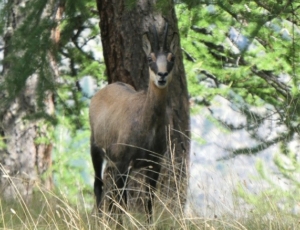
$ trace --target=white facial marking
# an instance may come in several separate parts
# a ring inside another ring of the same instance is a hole
[[[159,55],[156,62],[157,64],[158,72],[164,73],[167,72],[167,59],[165,55]]]
[[[161,74],[166,74],[167,72],[167,57],[164,55],[158,55],[157,58],[156,62],[157,68],[157,74],[152,77],[154,77],[154,81],[156,86],[161,89],[165,88],[168,84],[169,80],[169,76],[167,75],[163,76],[163,77],[158,75]]]

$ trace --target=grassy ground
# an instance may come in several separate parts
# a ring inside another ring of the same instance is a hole
[[[263,191],[259,194],[251,196],[240,187],[236,187],[232,186],[232,194],[235,204],[228,208],[228,213],[224,212],[220,215],[211,218],[205,217],[201,213],[201,208],[196,205],[191,210],[181,205],[182,193],[177,185],[182,183],[177,181],[176,173],[173,172],[175,167],[171,166],[164,162],[169,169],[169,178],[172,182],[172,174],[175,182],[175,189],[168,194],[159,191],[168,191],[163,187],[169,187],[168,184],[159,184],[160,189],[155,195],[155,202],[153,224],[148,224],[146,220],[146,216],[141,204],[141,201],[129,201],[128,210],[123,210],[124,214],[120,215],[115,215],[107,211],[102,213],[102,215],[95,214],[92,188],[80,188],[77,183],[73,182],[67,185],[75,189],[78,193],[76,196],[68,194],[68,190],[58,188],[54,191],[44,189],[41,185],[37,184],[31,199],[27,200],[19,195],[16,189],[16,198],[12,200],[4,200],[0,193],[0,229],[6,230],[13,229],[19,230],[46,229],[56,230],[67,229],[78,229],[82,230],[87,229],[91,230],[96,229],[152,229],[158,230],[177,229],[190,229],[188,230],[201,229],[214,230],[218,229],[235,230],[233,229],[250,230],[292,230],[300,229],[300,218],[288,209],[280,208],[278,201],[288,201],[287,197],[292,194],[282,192],[274,187],[268,192]],[[294,195],[292,198],[292,204],[297,204],[298,196]],[[196,204],[197,195],[194,199],[190,198],[187,203]],[[201,181],[193,181],[193,183],[201,184]],[[239,204],[247,203],[247,208]],[[216,206],[215,209],[221,209],[221,207]],[[122,220],[122,225],[119,225],[120,219]],[[136,179],[136,175],[130,180]]]
[[[270,199],[265,203],[261,202],[261,209],[244,211],[239,217],[225,214],[222,216],[211,219],[198,216],[192,214],[186,215],[183,207],[181,207],[175,199],[169,200],[162,194],[156,194],[155,200],[154,219],[150,226],[145,220],[145,216],[142,210],[135,210],[131,208],[122,215],[122,227],[116,223],[119,218],[108,212],[104,213],[100,216],[95,214],[91,204],[86,203],[82,195],[77,204],[70,204],[67,197],[62,195],[58,191],[57,194],[37,186],[34,196],[30,201],[26,201],[18,195],[17,199],[9,201],[0,200],[0,229],[17,229],[19,230],[28,229],[106,229],[200,229],[214,230],[215,229],[247,229],[252,230],[279,229],[300,229],[299,218],[288,213],[281,212],[279,209],[275,208],[266,214],[264,210],[266,205],[274,205]]]

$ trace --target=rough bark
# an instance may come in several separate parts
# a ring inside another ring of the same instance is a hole
[[[134,7],[126,7],[126,0],[97,0],[98,9],[100,18],[100,26],[104,57],[107,70],[108,82],[110,83],[120,81],[130,84],[138,90],[146,90],[148,82],[148,70],[147,59],[142,48],[142,35],[147,32],[151,41],[153,36],[152,31],[152,26],[155,25],[159,34],[162,34],[166,20],[169,24],[168,45],[174,33],[178,33],[177,19],[175,13],[174,6],[171,0],[168,10],[164,10],[164,14],[155,10],[155,1],[147,0],[138,0]],[[187,185],[187,167],[189,160],[189,107],[187,87],[181,51],[180,49],[177,54],[174,76],[169,88],[170,92],[168,103],[168,113],[170,125],[170,149],[175,151],[169,151],[166,157],[169,167],[163,166],[161,181],[161,189],[164,194],[168,196],[172,196],[177,195],[179,189],[183,195]],[[170,161],[177,168],[176,172],[177,183],[169,178],[174,178],[171,167]],[[170,158],[170,152],[175,152],[174,160]],[[175,189],[179,183],[180,188]],[[180,202],[184,202],[184,197]]]
[[[0,99],[5,105],[5,110],[1,109],[1,118],[0,125],[1,137],[6,146],[0,149],[0,193],[3,198],[14,198],[19,195],[26,199],[31,197],[33,190],[35,184],[41,181],[41,177],[47,170],[51,164],[52,143],[40,141],[42,139],[49,139],[49,124],[42,119],[34,120],[29,118],[38,110],[36,89],[38,85],[39,78],[39,74],[33,74],[27,78],[26,83],[21,92],[17,95],[13,101],[7,102],[7,98],[8,92],[1,93]],[[24,7],[29,2],[26,0],[12,0],[10,3],[10,8],[7,22],[6,35],[4,40],[6,49],[5,47],[4,57],[10,54],[11,42],[15,32],[23,22],[26,16],[20,9]],[[45,92],[44,109],[46,114],[53,115],[54,111],[54,104],[52,92]],[[3,70],[1,78],[1,83],[5,82],[7,75],[12,67],[14,69],[14,63],[4,62]],[[54,75],[57,74],[56,64],[51,53],[48,56],[50,65]],[[51,176],[43,176],[42,182],[44,187],[50,188],[52,184]],[[46,8],[43,17],[49,17],[52,11]],[[53,31],[53,39],[57,39],[57,31]],[[53,6],[53,1],[49,1],[49,7]]]

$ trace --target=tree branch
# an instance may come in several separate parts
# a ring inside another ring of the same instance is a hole
[[[235,150],[225,148],[225,150],[231,152],[231,154],[227,156],[219,158],[218,161],[221,160],[228,160],[233,158],[239,155],[255,155],[273,145],[281,141],[283,141],[291,138],[294,132],[292,131],[290,131],[268,141],[264,141],[264,142],[257,145],[253,147],[240,148]]]
[[[291,99],[292,98],[289,92],[290,92],[290,87],[285,84],[284,83],[279,81],[277,77],[273,75],[274,74],[270,71],[263,70],[259,70],[255,67],[252,67],[251,70],[252,72],[263,79],[270,85],[276,89],[279,93],[287,99]]]

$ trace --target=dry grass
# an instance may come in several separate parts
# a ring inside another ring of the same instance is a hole
[[[121,217],[123,221],[121,227],[118,223],[120,217],[108,212],[103,212],[101,216],[95,214],[93,208],[86,208],[91,204],[85,204],[82,196],[83,202],[80,202],[76,205],[69,203],[68,198],[60,194],[58,195],[37,185],[35,193],[32,200],[25,202],[21,196],[17,196],[17,199],[9,201],[0,200],[0,229],[29,229],[81,229],[171,229],[205,229],[209,230],[220,229],[286,229],[298,229],[300,226],[297,219],[282,213],[272,218],[249,212],[246,213],[239,218],[235,218],[231,216],[224,216],[212,219],[199,217],[190,215],[185,215],[184,209],[179,201],[173,198],[168,200],[166,194],[155,193],[155,198],[154,219],[152,224],[148,225],[146,221],[145,214],[140,210],[135,210],[130,206],[127,211],[120,207],[124,211]]]
[[[205,218],[198,216],[199,210],[187,214],[186,207],[181,203],[185,199],[185,195],[182,191],[183,178],[178,177],[178,173],[181,169],[174,158],[174,155],[170,155],[171,163],[163,159],[162,165],[165,169],[162,178],[168,178],[168,180],[160,180],[158,192],[155,192],[155,202],[153,224],[147,224],[145,213],[143,209],[143,195],[138,199],[134,198],[136,194],[143,194],[140,188],[146,186],[143,179],[137,179],[139,174],[144,174],[143,171],[139,171],[132,175],[129,179],[134,182],[138,182],[141,186],[134,188],[133,195],[129,200],[127,209],[117,206],[123,211],[123,215],[117,215],[113,213],[109,213],[105,207],[101,215],[96,214],[92,204],[86,201],[82,192],[79,192],[78,198],[76,203],[71,203],[69,197],[59,191],[54,192],[50,190],[43,188],[40,184],[36,184],[34,194],[30,200],[25,201],[15,186],[15,191],[16,197],[14,200],[5,200],[0,197],[0,229],[8,230],[9,229],[27,230],[38,229],[100,229],[153,229],[157,230],[172,229],[205,229],[209,230],[224,229],[256,230],[275,229],[299,229],[300,227],[298,218],[287,213],[282,213],[277,210],[270,210],[269,215],[264,215],[258,210],[248,210],[238,209],[238,212],[243,212],[238,216],[233,216],[232,213],[214,218]],[[276,206],[271,199],[265,199],[269,206]],[[9,180],[14,183],[8,175],[4,175]],[[109,200],[109,192],[105,195]],[[120,225],[120,217],[122,220],[122,225]],[[194,203],[190,199],[189,203]],[[262,202],[262,207],[266,205]]]

